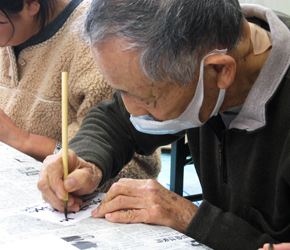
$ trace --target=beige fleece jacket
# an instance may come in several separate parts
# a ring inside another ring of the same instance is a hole
[[[84,0],[74,11],[56,34],[48,40],[42,43],[27,48],[21,51],[17,59],[17,61],[12,47],[0,48],[0,106],[16,125],[29,133],[41,135],[59,140],[61,140],[61,72],[65,71],[69,72],[68,87],[69,110],[68,112],[69,138],[71,139],[80,127],[84,117],[90,109],[104,99],[110,99],[113,92],[112,88],[108,85],[98,70],[92,58],[88,44],[82,37],[81,29],[84,15],[89,5],[90,0]],[[139,178],[156,178],[160,170],[160,153],[158,152],[149,157],[138,156],[130,162],[116,178],[124,177]],[[107,187],[111,186],[107,183]]]

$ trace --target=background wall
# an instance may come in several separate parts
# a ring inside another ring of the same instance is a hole
[[[274,10],[282,12],[286,14],[290,15],[290,0],[239,0],[240,3],[253,3],[262,5]]]

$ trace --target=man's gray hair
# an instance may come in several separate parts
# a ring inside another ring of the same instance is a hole
[[[90,8],[88,11],[85,23],[85,32],[93,46],[104,42],[114,36],[125,38],[129,43],[128,49],[134,49],[140,51],[140,65],[145,74],[154,81],[169,81],[184,85],[194,80],[195,76],[195,69],[201,56],[214,49],[222,49],[226,48],[230,51],[234,50],[238,44],[240,38],[244,18],[239,4],[237,0],[92,0]]]

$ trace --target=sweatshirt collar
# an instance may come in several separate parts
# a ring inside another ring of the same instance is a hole
[[[255,17],[268,23],[272,37],[273,46],[265,63],[244,104],[241,110],[234,120],[230,124],[229,128],[235,128],[249,131],[253,131],[266,125],[266,105],[277,89],[288,69],[290,65],[290,33],[288,28],[277,16],[272,10],[262,6],[254,4],[241,4],[242,10],[246,18]]]

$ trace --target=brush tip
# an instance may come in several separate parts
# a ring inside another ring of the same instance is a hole
[[[65,219],[67,219],[67,201],[64,201],[64,209]]]

